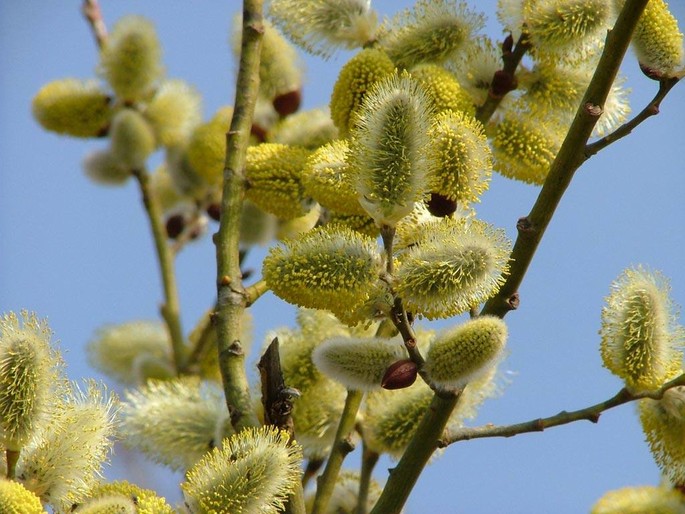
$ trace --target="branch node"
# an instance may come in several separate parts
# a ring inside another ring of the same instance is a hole
[[[506,302],[510,309],[511,310],[517,310],[520,304],[520,296],[518,292],[515,292],[508,298]]]
[[[596,118],[600,117],[603,112],[603,111],[602,107],[591,102],[587,102],[584,106],[585,111],[591,116]]]
[[[516,225],[517,231],[522,235],[532,233],[535,231],[534,225],[527,216],[518,219]]]

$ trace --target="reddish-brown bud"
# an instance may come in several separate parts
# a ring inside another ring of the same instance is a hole
[[[301,91],[299,90],[295,90],[276,96],[273,100],[273,106],[276,111],[282,117],[292,114],[298,110],[300,106],[302,98]]]
[[[416,379],[418,371],[417,365],[412,361],[408,359],[404,359],[394,363],[388,367],[382,379],[381,386],[386,389],[391,390],[406,388],[412,385]]]
[[[207,214],[214,220],[216,221],[220,221],[221,211],[221,207],[220,203],[216,202],[218,203],[212,203],[207,206],[206,209]]]
[[[174,239],[178,238],[183,231],[185,227],[185,217],[181,214],[175,214],[166,219],[166,231],[167,235],[170,239]]]
[[[514,41],[512,34],[509,34],[504,40],[502,44],[502,51],[504,55],[509,54],[511,53],[513,49]]]
[[[266,137],[267,131],[265,128],[258,124],[253,124],[251,127],[251,135],[255,137],[259,143],[266,141]]]
[[[457,205],[456,201],[448,198],[438,193],[431,193],[430,197],[426,203],[429,211],[433,216],[440,217],[448,216],[452,214],[456,211]]]

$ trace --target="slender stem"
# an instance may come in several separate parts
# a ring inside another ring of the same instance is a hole
[[[604,49],[595,72],[565,139],[552,165],[547,178],[529,215],[517,223],[518,235],[510,259],[510,271],[505,283],[496,295],[489,299],[480,314],[496,315],[502,317],[514,307],[517,291],[537,249],[539,243],[563,195],[570,183],[575,172],[585,160],[585,146],[600,115],[609,91],[612,85],[636,24],[648,0],[627,0],[613,28],[608,34]]]
[[[601,108],[613,83],[637,22],[648,0],[627,0],[613,28],[608,34],[603,52],[595,72],[572,124],[529,216],[518,223],[519,233],[510,260],[510,273],[500,291],[486,303],[481,312],[502,317],[518,303],[517,290],[535,253],[538,244],[576,170],[584,161],[585,145],[601,113]],[[434,450],[450,415],[457,404],[458,396],[444,397],[436,393],[430,408],[423,418],[418,429],[397,466],[392,472],[378,502],[370,514],[396,514],[401,510],[412,488]]]
[[[217,259],[217,289],[218,295],[216,319],[217,341],[219,356],[219,363],[227,405],[236,431],[248,426],[257,426],[259,422],[252,409],[245,367],[245,356],[240,339],[242,318],[247,303],[242,281],[240,266],[239,237],[240,219],[244,197],[245,181],[244,171],[246,154],[258,90],[259,78],[259,64],[263,31],[262,0],[244,0],[243,11],[241,54],[237,82],[233,116],[227,138],[220,226],[214,237]]]
[[[160,308],[161,314],[166,323],[170,338],[172,347],[174,363],[177,371],[183,370],[186,350],[180,318],[180,311],[178,291],[174,270],[173,257],[166,239],[166,233],[162,221],[161,209],[158,199],[151,190],[149,175],[145,169],[134,170],[133,174],[138,181],[144,205],[151,228],[160,269],[161,276],[165,299]]]
[[[624,124],[608,135],[585,147],[585,158],[588,159],[611,144],[628,135],[639,125],[647,119],[659,113],[659,108],[662,101],[673,87],[678,83],[679,78],[670,78],[659,81],[659,88],[655,96],[641,112],[632,119]]]
[[[372,474],[380,456],[378,453],[368,448],[366,441],[362,438],[363,443],[362,450],[362,459],[359,483],[359,489],[357,503],[356,514],[367,514],[368,495],[372,477]]]
[[[99,4],[97,0],[84,0],[82,6],[82,13],[88,22],[98,47],[102,48],[106,42],[107,38],[107,29],[103,18]]]
[[[685,373],[662,386],[659,390],[652,392],[633,393],[624,388],[607,400],[585,408],[574,411],[562,411],[553,416],[528,421],[511,425],[497,426],[488,425],[479,427],[459,429],[446,435],[439,443],[439,447],[445,447],[455,442],[479,438],[502,437],[510,437],[524,433],[543,431],[548,428],[563,425],[577,421],[584,420],[597,423],[602,413],[607,410],[642,398],[661,399],[666,391],[674,387],[685,385]]]
[[[269,287],[264,279],[260,279],[252,285],[245,288],[244,292],[246,299],[246,306],[249,307],[258,299],[264,294],[269,291]]]
[[[17,463],[20,455],[20,450],[14,450],[6,449],[5,453],[6,455],[7,470],[6,475],[7,479],[13,480],[15,478],[16,468]]]
[[[317,489],[311,514],[322,514],[327,512],[327,507],[333,492],[338,475],[345,457],[353,448],[350,435],[354,428],[356,418],[363,396],[363,391],[348,390],[346,400],[336,433],[334,442],[323,473],[317,480]]]
[[[183,367],[182,372],[187,373],[195,373],[197,366],[215,344],[215,337],[216,331],[213,325],[212,318],[216,308],[215,306],[204,314],[193,331],[190,336],[191,344],[195,341]],[[199,334],[195,339],[193,336],[194,334]]]
[[[391,470],[388,481],[378,501],[372,510],[370,514],[396,514],[401,511],[407,499],[421,472],[435,450],[452,411],[458,402],[459,394],[444,396],[436,394],[420,423],[405,452],[395,468]]]

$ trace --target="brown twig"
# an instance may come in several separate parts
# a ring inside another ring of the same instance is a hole
[[[97,46],[101,49],[106,42],[108,35],[106,27],[98,0],[84,0],[82,6],[82,13],[88,22],[96,42]]]
[[[479,438],[502,437],[511,437],[519,434],[544,431],[545,429],[567,424],[577,421],[586,420],[597,424],[602,413],[610,409],[642,398],[661,399],[666,391],[674,387],[685,385],[685,373],[662,386],[659,390],[652,392],[632,393],[624,388],[607,400],[585,408],[574,411],[562,411],[553,416],[536,419],[516,424],[500,426],[487,425],[479,427],[459,429],[444,436],[438,443],[438,447],[445,447],[456,442]]]
[[[616,129],[615,131],[585,147],[585,160],[593,156],[606,147],[631,133],[636,127],[649,118],[659,113],[660,104],[673,87],[679,82],[680,78],[667,78],[659,81],[659,87],[655,96],[640,113],[630,120]]]

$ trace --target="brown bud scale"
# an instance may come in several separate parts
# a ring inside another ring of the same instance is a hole
[[[418,367],[414,362],[408,359],[404,359],[394,363],[388,367],[383,377],[381,384],[382,387],[389,390],[401,389],[411,386],[416,380],[418,372]]]

